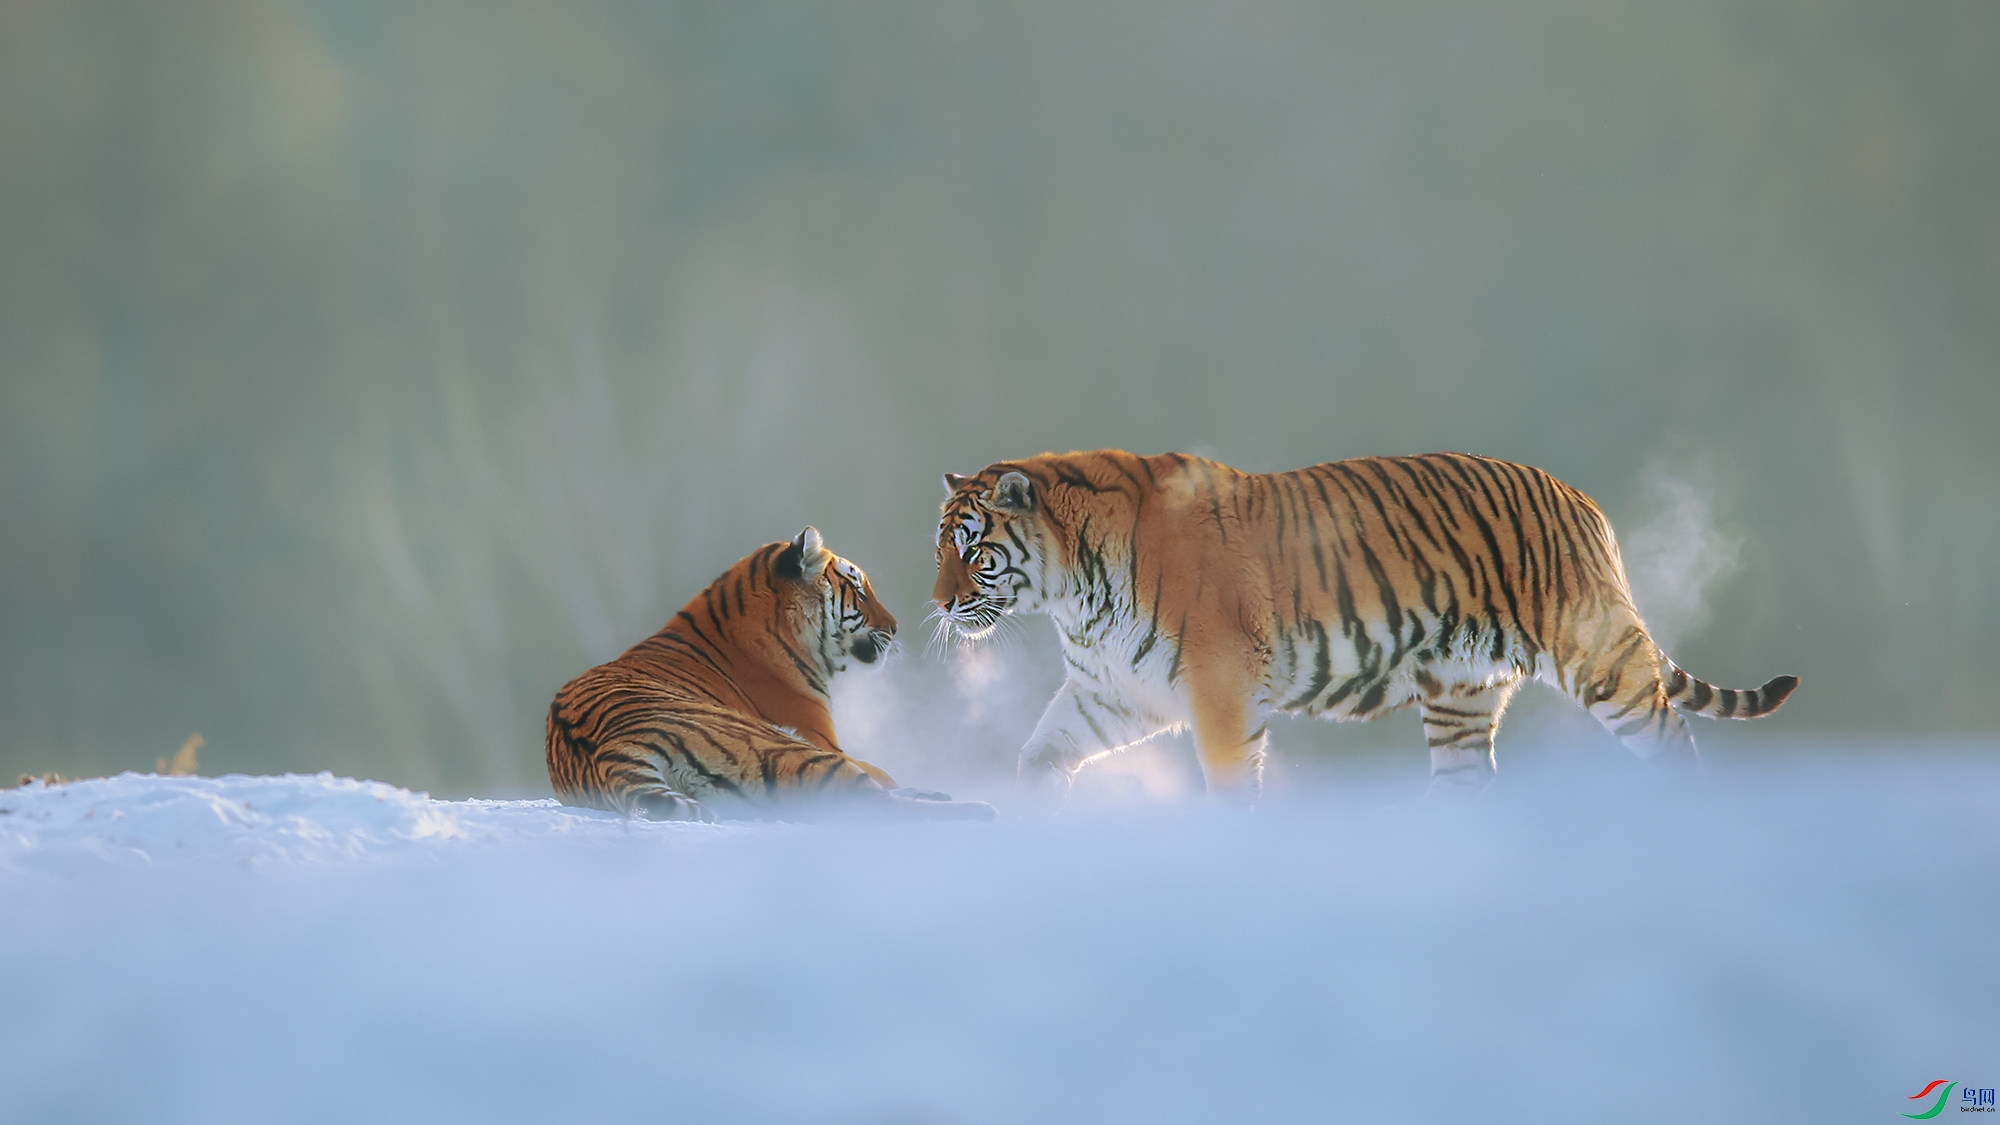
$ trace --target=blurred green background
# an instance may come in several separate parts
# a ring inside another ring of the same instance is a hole
[[[1803,675],[1794,703],[1743,735],[1993,737],[2000,549],[2000,5],[1971,3],[1207,3],[529,3],[0,0],[0,771],[142,769],[200,730],[204,772],[332,769],[450,793],[542,793],[541,716],[557,685],[643,636],[748,547],[812,524],[871,573],[919,643],[940,474],[1052,448],[1190,449],[1258,470],[1363,454],[1465,449],[1536,463],[1598,497],[1623,532],[1643,603],[1685,667],[1722,684]],[[912,643],[894,705],[995,762],[1031,725],[1053,665],[973,737],[950,723],[978,692]],[[1359,728],[1312,727],[1293,753],[1335,753]]]

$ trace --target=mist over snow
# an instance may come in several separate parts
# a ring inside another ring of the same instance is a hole
[[[1643,521],[1620,536],[1621,549],[1636,604],[1656,642],[1666,649],[1700,629],[1709,620],[1712,598],[1720,584],[1740,568],[1743,537],[1725,528],[1716,514],[1716,476],[1706,460],[1699,459],[1656,457],[1648,463],[1641,476]]]
[[[1801,749],[1690,791],[1662,788],[1650,774],[1507,783],[1474,805],[1430,805],[1399,785],[1328,801],[1297,796],[1262,808],[1077,804],[1055,818],[891,827],[649,824],[543,802],[449,801],[331,776],[117,777],[0,793],[0,1120],[17,1121],[1195,1122],[1328,1120],[1651,1121],[1885,1120],[1932,1077],[1994,1075],[2000,1046],[2000,962],[1997,958],[2000,770],[1991,755],[1905,756],[1901,766]]]
[[[1041,617],[1003,617],[997,634],[973,645],[933,638],[925,653],[899,651],[881,667],[857,669],[832,680],[832,710],[844,750],[887,770],[905,785],[948,789],[956,796],[1005,802],[1012,795],[1017,756],[1061,682],[1062,663],[1049,622]],[[1072,797],[1087,804],[1172,801],[1199,795],[1204,787],[1190,739],[1170,733],[1091,761],[1075,778]],[[922,630],[906,625],[904,645],[923,647]]]

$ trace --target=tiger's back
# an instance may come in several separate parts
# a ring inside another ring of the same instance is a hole
[[[1336,461],[1288,473],[1245,475],[1239,485],[1249,504],[1265,508],[1267,569],[1295,599],[1290,614],[1273,598],[1273,638],[1284,658],[1273,671],[1282,710],[1357,719],[1418,700],[1451,682],[1485,681],[1515,673],[1547,679],[1567,692],[1617,695],[1621,678],[1640,678],[1667,658],[1654,646],[1635,610],[1614,534],[1602,511],[1589,497],[1539,469],[1485,457],[1449,453]],[[1742,718],[1765,712],[1777,703],[1759,698],[1741,699]]]

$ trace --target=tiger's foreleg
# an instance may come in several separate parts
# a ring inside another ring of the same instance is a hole
[[[1197,753],[1209,793],[1253,800],[1260,794],[1268,737],[1269,703],[1254,692],[1255,677],[1223,668],[1194,669],[1190,677],[1192,724]]]
[[[850,757],[851,761],[883,789],[893,791],[900,787],[893,777],[878,767],[859,759]]]
[[[888,820],[940,821],[945,820],[991,821],[998,818],[997,810],[986,802],[953,800],[946,794],[929,791],[902,789],[857,794],[856,808],[865,817]]]
[[[1518,685],[1518,679],[1477,687],[1446,688],[1421,700],[1422,723],[1430,755],[1431,780],[1428,795],[1475,794],[1485,789],[1495,777],[1494,738],[1502,714]]]
[[[998,814],[992,806],[978,801],[953,801],[948,794],[914,789],[885,787],[875,778],[888,776],[864,762],[841,755],[805,750],[811,757],[786,786],[795,794],[783,802],[784,819],[837,821],[848,820],[993,820]],[[778,815],[778,809],[772,808],[769,815]]]
[[[1169,725],[1157,717],[1132,708],[1115,697],[1066,679],[1050,702],[1021,753],[1018,765],[1018,780],[1031,793],[1052,797],[1066,796],[1075,772],[1090,759],[1133,744],[1163,731]]]

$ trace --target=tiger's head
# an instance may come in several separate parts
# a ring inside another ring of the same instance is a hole
[[[771,558],[771,567],[778,584],[791,590],[801,643],[812,650],[828,675],[844,670],[850,658],[863,664],[875,664],[890,652],[897,626],[894,617],[876,595],[865,573],[857,565],[826,550],[820,533],[810,525]]]
[[[1049,586],[1045,561],[1051,554],[1037,486],[1028,474],[996,465],[973,477],[945,473],[946,494],[937,540],[938,575],[932,596],[939,618],[962,639],[979,640],[992,633],[1003,615],[1040,611],[1053,593]]]

